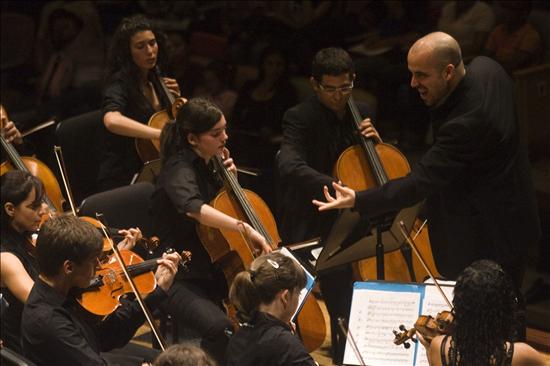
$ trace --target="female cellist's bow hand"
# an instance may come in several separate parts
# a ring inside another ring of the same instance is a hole
[[[120,230],[117,232],[125,238],[117,244],[118,250],[132,250],[137,242],[138,241],[143,238],[142,233],[139,228],[130,228],[126,230]]]
[[[237,176],[237,169],[232,158],[230,157],[230,153],[228,149],[224,147],[223,149],[222,156],[223,162],[228,171],[232,173],[236,176]]]
[[[181,95],[180,88],[178,83],[175,79],[164,77],[163,76],[163,80],[166,86],[171,92],[173,94],[177,97],[180,97]]]
[[[370,118],[366,118],[361,122],[360,126],[361,134],[365,137],[374,139],[376,143],[380,143],[383,141],[382,140],[377,131],[372,124]]]
[[[7,121],[2,123],[1,134],[6,140],[9,143],[13,143],[18,145],[22,143],[23,142],[22,137],[20,132],[12,121]]]
[[[355,191],[338,183],[334,182],[332,184],[336,193],[336,197],[332,197],[330,194],[327,186],[324,186],[323,191],[325,197],[328,202],[317,201],[319,200],[313,200],[312,203],[317,206],[319,211],[323,211],[332,209],[349,208],[354,207],[355,203]]]
[[[179,253],[174,252],[169,254],[163,254],[163,257],[157,260],[157,262],[159,265],[155,273],[155,277],[158,285],[166,292],[169,290],[174,280],[174,278],[178,270],[178,265],[182,259]]]

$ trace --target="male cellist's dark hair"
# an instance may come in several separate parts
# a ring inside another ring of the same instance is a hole
[[[275,252],[256,258],[250,266],[250,270],[240,272],[235,278],[231,286],[229,293],[229,299],[236,309],[239,320],[245,322],[251,321],[254,317],[261,303],[268,304],[272,302],[278,292],[284,289],[292,290],[304,288],[307,280],[304,271],[295,260],[280,253]]]
[[[490,358],[495,357],[495,365],[501,365],[506,353],[506,341],[513,341],[516,336],[517,318],[517,296],[510,278],[497,263],[489,260],[479,260],[472,264],[463,271],[457,280],[454,291],[454,320],[455,328],[452,335],[459,357],[458,365],[484,365],[493,364]]]
[[[172,156],[185,147],[189,146],[188,135],[192,133],[197,135],[208,131],[219,121],[222,116],[221,110],[211,102],[205,99],[199,98],[193,98],[186,102],[178,112],[175,122],[170,122],[165,125],[161,133],[161,152],[160,152],[162,164]]]
[[[331,47],[319,50],[314,57],[312,64],[312,75],[315,80],[321,81],[323,75],[338,76],[347,72],[351,80],[355,72],[353,61],[348,53],[341,48]]]

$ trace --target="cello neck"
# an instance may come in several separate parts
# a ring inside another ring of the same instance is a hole
[[[160,69],[157,64],[154,69],[154,74],[157,81],[166,99],[169,101],[170,105],[166,109],[170,115],[170,116],[173,120],[176,117],[172,115],[171,108],[175,101],[175,98],[166,85],[162,77]]]
[[[379,156],[376,150],[374,143],[372,139],[363,137],[360,133],[360,125],[362,121],[361,115],[354,101],[352,96],[350,96],[347,102],[347,104],[353,117],[354,125],[359,135],[360,144],[363,150],[364,151],[377,183],[379,187],[384,184],[388,181],[388,178],[380,160]]]
[[[254,209],[248,200],[244,191],[238,182],[237,178],[227,169],[223,163],[222,159],[218,154],[213,157],[216,170],[219,171],[226,185],[231,191],[238,204],[250,225],[265,238],[268,243],[272,245],[273,240],[257,215]]]

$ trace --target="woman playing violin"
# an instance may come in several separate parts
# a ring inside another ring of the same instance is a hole
[[[38,230],[44,216],[48,214],[48,206],[44,203],[45,191],[42,182],[37,178],[26,172],[18,170],[12,170],[2,175],[1,180],[2,223],[0,245],[0,280],[3,296],[10,305],[1,319],[2,331],[2,340],[6,346],[20,353],[20,330],[21,314],[35,280],[38,276],[38,268],[34,255],[34,247],[31,241],[31,234]],[[126,238],[117,245],[122,249],[131,249],[141,234],[138,228],[120,231]]]
[[[230,340],[227,352],[228,366],[237,365],[241,366],[266,365],[317,365],[311,357],[297,336],[292,334],[291,319],[298,306],[299,294],[306,284],[306,278],[303,270],[294,260],[280,253],[273,252],[257,258],[250,266],[250,270],[241,272],[236,276],[230,290],[230,300],[237,310],[237,316],[242,323],[240,328]]]
[[[467,267],[458,278],[454,291],[454,328],[449,335],[435,337],[429,345],[420,335],[419,338],[426,348],[429,361],[431,366],[489,365],[496,366],[543,365],[544,363],[540,355],[530,346],[525,343],[513,341],[517,338],[515,323],[517,319],[517,300],[512,283],[508,276],[497,263],[489,260],[480,260]]]
[[[202,338],[202,346],[222,364],[228,338],[226,334],[232,327],[221,307],[221,300],[226,298],[227,292],[223,275],[212,263],[196,232],[196,223],[211,227],[239,231],[246,235],[259,251],[269,252],[270,248],[265,239],[248,224],[244,223],[213,208],[209,203],[217,194],[223,184],[213,167],[213,156],[223,155],[225,165],[230,172],[236,173],[236,168],[225,147],[228,137],[226,133],[226,121],[221,111],[209,101],[197,98],[187,102],[178,113],[176,121],[165,126],[161,138],[162,167],[152,199],[153,227],[163,246],[173,247],[179,251],[188,250],[193,253],[193,259],[189,266],[189,272],[178,274],[179,279],[171,289],[167,310],[188,327],[198,332]]]
[[[143,16],[138,16],[123,19],[114,35],[110,55],[110,73],[108,84],[104,92],[103,107],[103,122],[108,131],[107,150],[105,158],[101,165],[99,175],[99,184],[102,189],[108,189],[128,184],[133,176],[141,166],[141,162],[137,154],[134,144],[134,140],[127,137],[150,139],[159,139],[161,130],[146,125],[150,117],[157,111],[171,106],[161,91],[159,85],[155,81],[155,67],[166,61],[167,56],[165,52],[164,39]],[[180,92],[178,84],[174,79],[164,78],[165,85],[174,95],[179,96]]]

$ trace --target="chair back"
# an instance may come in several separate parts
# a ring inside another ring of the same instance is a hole
[[[84,199],[79,209],[80,216],[89,216],[95,218],[95,213],[102,213],[109,227],[125,229],[131,227],[139,227],[145,237],[149,237],[153,235],[152,230],[152,219],[150,213],[150,208],[151,196],[154,191],[154,185],[148,182],[140,182],[135,184],[114,189],[92,195]]]
[[[76,205],[78,205],[85,197],[98,192],[97,178],[101,161],[104,153],[106,130],[102,122],[102,114],[100,110],[95,110],[61,121],[56,128],[56,136],[57,144],[61,146],[65,163],[67,174]]]

